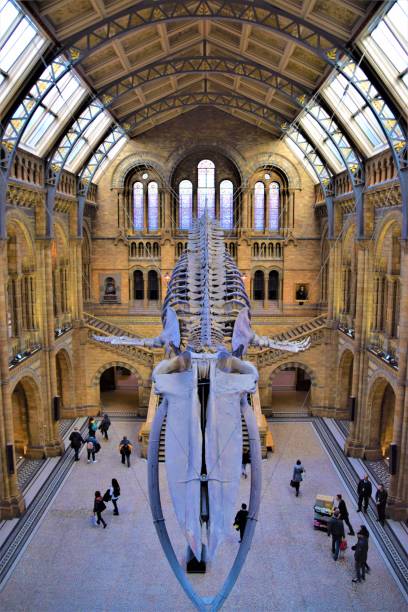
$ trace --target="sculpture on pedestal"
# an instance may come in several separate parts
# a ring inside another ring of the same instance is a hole
[[[156,528],[164,551],[180,583],[197,608],[216,610],[220,608],[234,585],[250,547],[259,509],[261,485],[261,457],[259,435],[253,411],[248,402],[248,394],[255,393],[258,375],[255,365],[242,359],[250,346],[280,349],[284,351],[298,352],[309,348],[309,339],[299,342],[278,342],[254,333],[250,324],[250,303],[240,274],[234,261],[225,249],[223,233],[214,221],[204,215],[194,223],[189,235],[188,249],[180,257],[172,273],[162,311],[163,330],[159,337],[142,339],[96,336],[99,341],[115,344],[129,344],[154,347],[164,347],[167,358],[157,365],[152,376],[155,392],[163,398],[155,416],[150,435],[148,461],[150,502]],[[186,538],[190,551],[198,561],[206,562],[212,559],[224,538],[231,530],[240,480],[242,449],[242,416],[247,424],[251,455],[251,492],[247,527],[235,561],[220,592],[213,599],[199,597],[190,584],[175,554],[168,535],[161,507],[158,474],[158,454],[160,433],[165,416],[167,416],[165,443],[166,470],[170,493],[178,522]],[[205,382],[207,386],[206,399],[199,398],[198,387]]]

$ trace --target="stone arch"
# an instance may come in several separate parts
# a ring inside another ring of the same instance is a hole
[[[375,255],[374,256],[375,261],[377,260],[382,250],[384,241],[390,229],[395,225],[401,234],[402,219],[402,215],[400,211],[393,211],[385,215],[378,227],[376,234],[374,251]]]
[[[339,360],[337,375],[337,398],[336,407],[338,411],[347,413],[344,415],[347,416],[350,409],[350,401],[352,386],[353,369],[354,359],[354,354],[350,349],[346,348],[342,353]]]
[[[69,354],[66,349],[62,348],[56,353],[56,356],[57,391],[61,401],[61,417],[65,418],[71,416],[73,408],[73,377],[71,360]]]
[[[242,182],[243,178],[242,168],[245,163],[245,159],[239,151],[231,146],[226,148],[223,146],[215,142],[208,142],[206,143],[200,142],[200,145],[190,145],[177,149],[177,154],[171,154],[168,159],[169,163],[171,164],[171,168],[169,171],[169,182],[172,184],[174,172],[183,160],[191,155],[202,151],[206,153],[212,150],[216,153],[224,156],[234,164]]]
[[[374,460],[387,456],[389,444],[392,440],[393,436],[393,432],[396,392],[394,381],[389,379],[382,373],[371,382],[368,394],[367,407],[367,415],[368,419],[367,436],[365,455],[367,459]]]
[[[150,157],[142,152],[138,153],[134,153],[121,160],[112,173],[111,185],[111,189],[123,189],[126,177],[133,169],[139,166],[147,165],[152,167],[156,171],[158,175],[164,179],[167,178],[167,173],[161,163],[156,160],[151,159]]]
[[[92,378],[92,382],[91,384],[95,387],[99,385],[102,374],[108,369],[112,367],[123,367],[131,371],[136,377],[138,381],[138,384],[142,385],[142,379],[139,373],[135,367],[131,363],[123,361],[111,361],[113,362],[108,362],[99,368]]]
[[[24,372],[17,380],[13,381],[10,392],[11,392],[14,441],[16,453],[21,454],[28,458],[42,458],[44,454],[43,425],[42,412],[42,402],[40,388],[37,380],[30,373]]]
[[[267,152],[262,152],[252,158],[250,162],[245,165],[243,174],[245,183],[249,180],[250,176],[256,172],[261,166],[274,166],[280,170],[287,177],[289,190],[290,189],[302,190],[302,186],[301,179],[298,171],[294,164],[284,156],[280,154]]]
[[[269,398],[268,404],[271,406],[272,414],[274,414],[276,407],[280,407],[288,405],[289,410],[282,410],[285,411],[294,412],[309,413],[314,400],[316,384],[316,376],[312,369],[304,363],[299,361],[292,361],[275,366],[270,372],[267,383]],[[288,370],[295,370],[295,379],[291,376],[286,380],[281,381],[284,385],[289,384],[289,387],[279,385],[274,387],[273,382],[278,374]]]
[[[108,413],[117,409],[116,402],[119,396],[120,402],[120,407],[124,401],[124,409],[128,411],[129,405],[129,392],[132,396],[132,410],[138,411],[142,403],[144,388],[142,379],[139,373],[133,365],[124,361],[114,361],[106,364],[100,368],[95,375],[93,380],[97,385],[97,397],[99,397],[99,404],[100,408],[104,407]],[[107,380],[105,378],[104,385],[108,384],[102,391],[101,386],[101,378],[103,374],[112,368],[117,368],[119,367],[124,368],[132,373],[136,380],[137,388],[134,393],[128,388],[120,387],[120,375],[118,382],[117,373],[112,373],[113,377],[109,376]],[[120,395],[111,396],[112,392],[116,394],[120,392]],[[106,396],[101,396],[103,392]]]
[[[315,374],[313,370],[306,364],[302,362],[294,361],[290,361],[279,365],[271,371],[269,378],[271,382],[275,377],[279,371],[291,369],[296,368],[303,369],[307,374],[313,387],[317,384],[317,379]]]

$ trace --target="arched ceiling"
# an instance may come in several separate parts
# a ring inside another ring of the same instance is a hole
[[[56,48],[68,51],[75,60],[77,68],[98,96],[106,100],[112,98],[109,109],[118,122],[128,127],[130,135],[136,135],[202,104],[214,106],[279,136],[281,123],[294,120],[301,107],[300,100],[311,97],[331,70],[335,59],[351,45],[356,35],[381,3],[364,0],[276,0],[269,2],[258,0],[229,2],[225,0],[204,0],[163,2],[123,0],[32,0],[23,3],[56,42]]]

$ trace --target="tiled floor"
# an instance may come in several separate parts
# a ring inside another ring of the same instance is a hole
[[[87,465],[84,456],[74,467],[0,595],[0,610],[33,612],[97,611],[181,611],[193,609],[172,574],[161,550],[152,522],[147,500],[146,463],[133,453],[131,469],[121,466],[117,445],[123,433],[136,442],[138,424],[113,421],[109,442],[104,442],[96,464]],[[280,423],[272,425],[277,450],[263,465],[263,495],[260,516],[252,548],[238,581],[223,609],[233,611],[360,611],[375,612],[407,609],[405,602],[373,542],[368,553],[372,570],[365,584],[352,585],[352,552],[348,549],[344,559],[336,563],[331,558],[329,540],[325,533],[313,531],[312,523],[315,493],[334,494],[344,490],[310,423]],[[231,533],[205,576],[193,576],[192,580],[200,594],[212,594],[218,589],[238,547],[237,536],[231,524]],[[113,517],[111,505],[105,513],[108,529],[92,528],[89,521],[95,489],[105,490],[113,476],[121,483],[120,516]],[[164,479],[165,467],[161,466],[163,483],[162,500],[169,532],[179,555],[184,553],[184,542],[176,525]],[[298,499],[289,486],[293,464],[300,454],[308,471]],[[362,519],[354,511],[349,498],[345,494],[354,527],[358,527]],[[241,482],[241,494],[236,506],[248,498],[249,480]]]

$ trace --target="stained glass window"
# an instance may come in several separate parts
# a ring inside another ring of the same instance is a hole
[[[193,186],[190,180],[182,180],[179,185],[179,228],[183,230],[187,230],[191,228],[192,218],[192,204]]]
[[[269,190],[269,229],[275,231],[279,230],[280,222],[280,188],[279,183],[273,181],[270,183]]]
[[[197,209],[198,218],[200,218],[206,209],[211,220],[215,218],[215,166],[213,162],[209,160],[201,160],[198,165],[198,190],[197,197],[198,201],[197,205]]]
[[[258,181],[255,185],[254,190],[254,229],[257,230],[263,231],[265,227],[265,188],[263,182]]]
[[[144,202],[143,183],[139,182],[135,182],[133,186],[133,220],[134,230],[144,230]]]
[[[233,183],[229,180],[223,180],[220,184],[220,221],[222,229],[233,229]]]
[[[155,182],[150,182],[148,186],[148,231],[154,231],[158,230],[158,219],[159,215],[158,196],[158,184]]]

